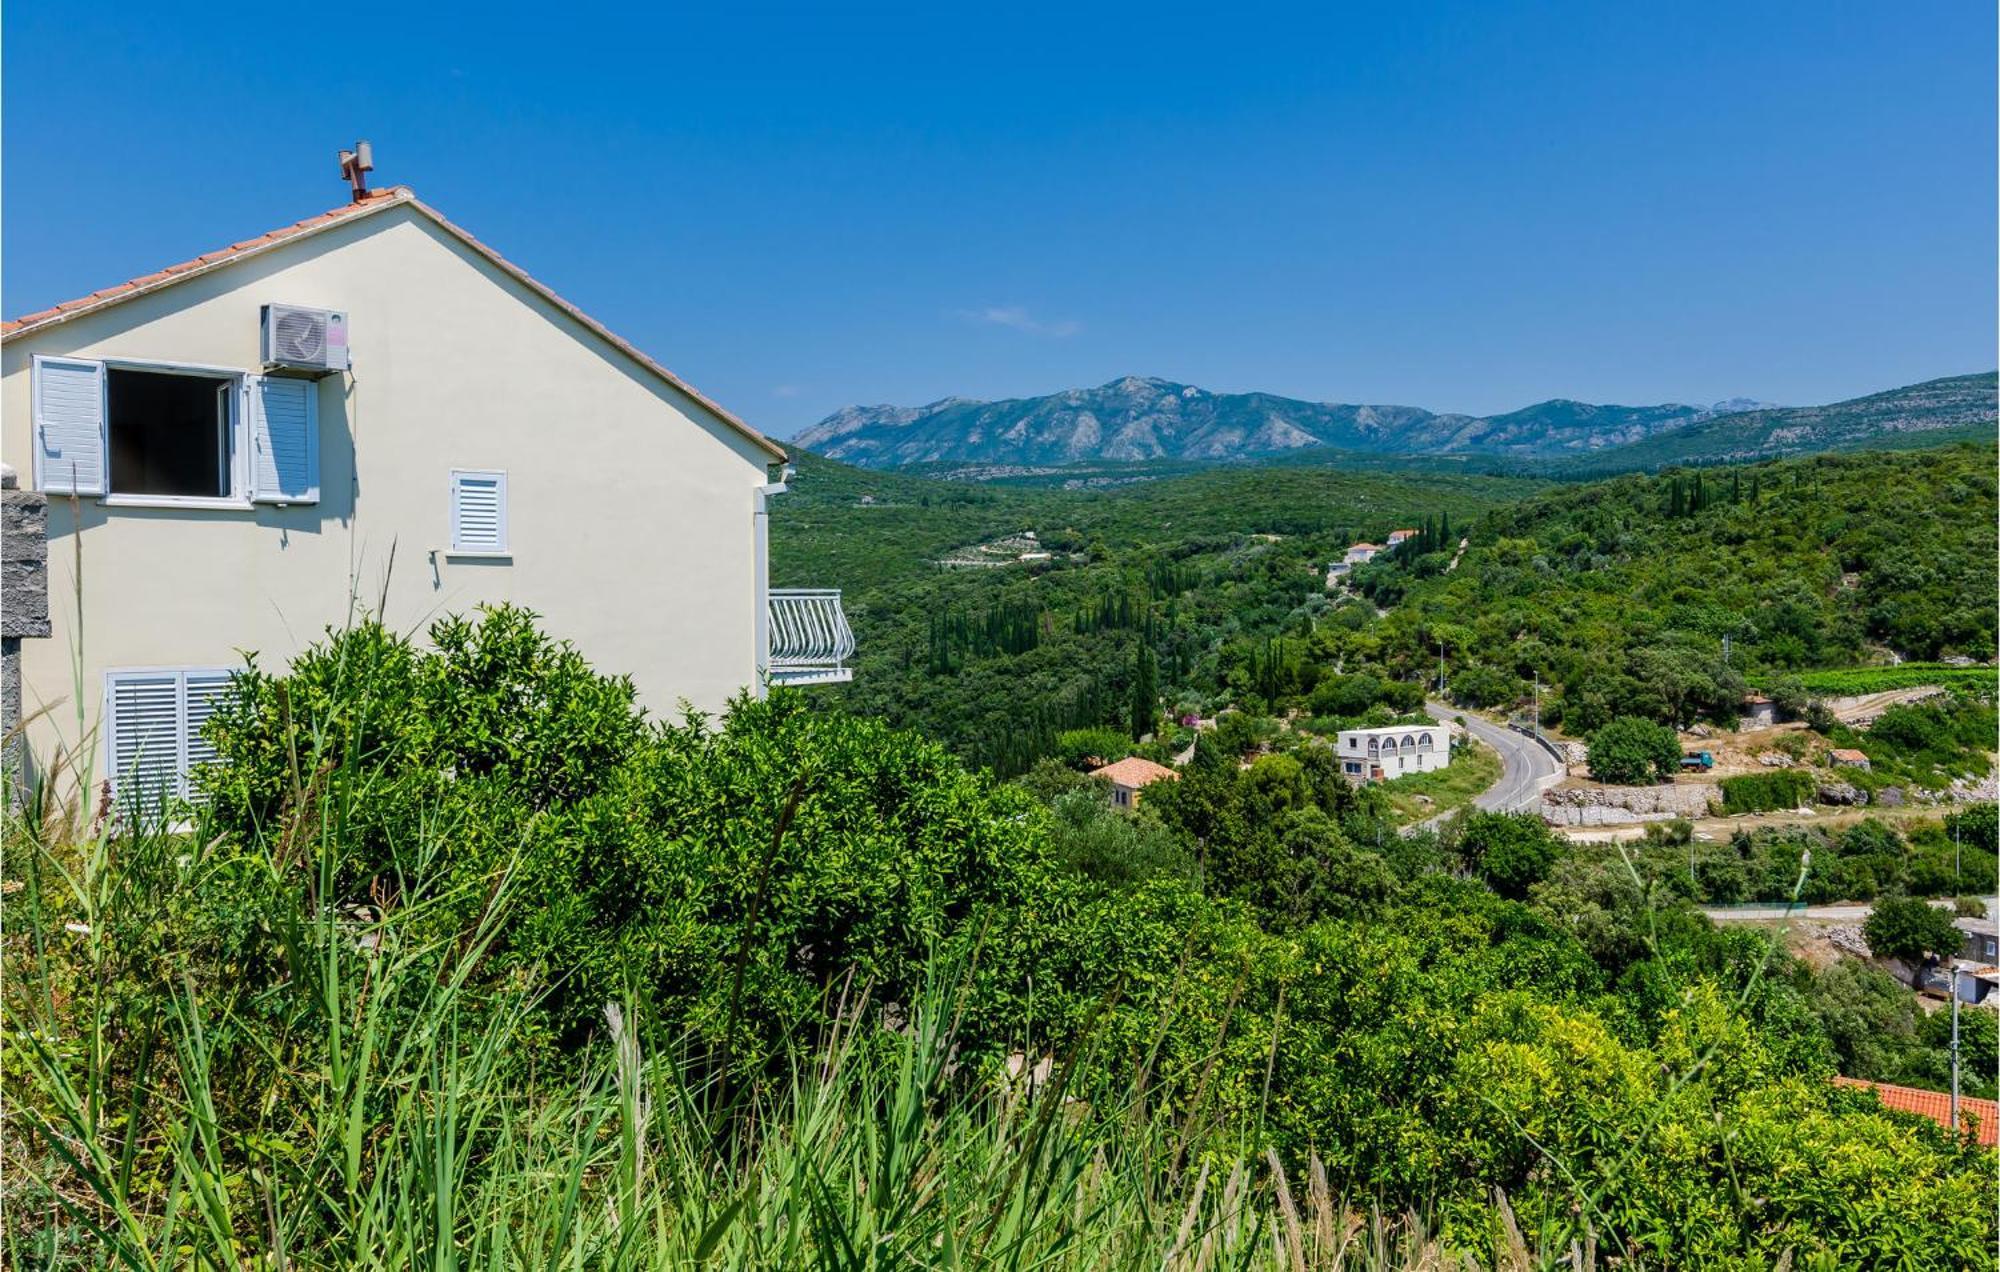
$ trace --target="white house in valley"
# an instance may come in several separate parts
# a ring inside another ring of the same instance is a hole
[[[400,187],[368,192],[356,172],[351,204],[0,326],[0,452],[47,501],[51,637],[23,643],[19,673],[31,754],[89,756],[97,772],[173,785],[204,752],[198,733],[210,701],[248,651],[270,668],[378,601],[392,628],[421,631],[436,616],[505,601],[531,608],[603,670],[631,675],[649,710],[717,709],[744,687],[846,680],[854,642],[836,591],[780,592],[768,588],[766,500],[784,490],[786,451]]]
[[[1442,725],[1433,722],[1428,724],[1342,730],[1338,738],[1337,748],[1344,774],[1358,782],[1385,780],[1446,767],[1450,758],[1450,737]]]

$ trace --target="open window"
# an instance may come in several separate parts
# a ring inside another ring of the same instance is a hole
[[[116,502],[241,506],[251,503],[314,503],[319,499],[317,391],[311,380],[238,373],[229,370],[129,361],[108,362],[37,355],[33,362],[32,389],[36,487],[50,494],[106,495]]]
[[[188,498],[227,499],[238,495],[232,479],[237,377],[109,367],[107,374],[107,428],[110,494]]]

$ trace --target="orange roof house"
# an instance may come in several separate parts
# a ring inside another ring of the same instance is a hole
[[[1950,1126],[1950,1098],[1947,1093],[1838,1076],[1834,1076],[1834,1084],[1874,1091],[1884,1109],[1920,1115],[1944,1126]],[[1972,1133],[1980,1145],[1990,1147],[2000,1144],[2000,1101],[1960,1097],[1961,1128]]]
[[[1114,804],[1122,808],[1132,808],[1137,806],[1143,787],[1162,780],[1178,780],[1180,776],[1174,769],[1134,755],[1093,770],[1090,776],[1108,779],[1112,783]]]
[[[1862,751],[1854,748],[1835,748],[1828,753],[1835,766],[1848,766],[1864,768],[1870,768],[1870,758]]]

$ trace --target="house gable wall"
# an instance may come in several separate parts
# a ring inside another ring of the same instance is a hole
[[[93,497],[52,499],[49,519],[53,638],[24,653],[26,712],[69,699],[41,723],[36,746],[93,729],[107,667],[234,664],[247,649],[273,667],[359,607],[383,609],[393,627],[419,632],[439,615],[506,600],[532,608],[604,670],[632,674],[648,707],[671,712],[681,700],[711,711],[753,680],[758,586],[751,514],[770,456],[706,408],[602,340],[414,208],[402,205],[344,223],[181,283],[8,341],[0,349],[0,450],[27,478],[32,435],[28,370],[35,353],[151,360],[259,371],[259,306],[271,301],[347,311],[354,373],[318,381],[321,501],[315,505],[238,510],[110,507]],[[511,561],[448,558],[451,469],[504,469],[508,474]],[[80,682],[71,661],[80,625],[84,663]]]

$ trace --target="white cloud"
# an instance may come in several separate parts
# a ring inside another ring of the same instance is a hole
[[[791,384],[778,384],[771,389],[772,395],[779,398],[787,399],[797,397],[801,391],[799,386]]]
[[[1082,325],[1074,319],[1045,320],[1037,318],[1023,305],[988,305],[974,309],[955,310],[955,316],[966,321],[1004,327],[1034,335],[1055,338],[1064,338],[1078,334]]]

